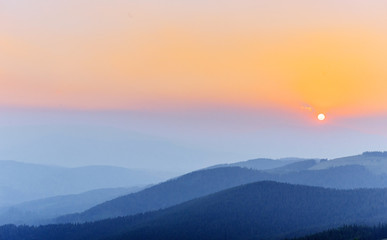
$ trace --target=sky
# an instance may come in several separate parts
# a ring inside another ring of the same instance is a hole
[[[387,95],[385,91],[387,87],[387,28],[386,1],[334,0],[317,1],[253,0],[198,1],[82,0],[53,1],[45,0],[0,0],[0,159],[70,166],[97,164],[108,164],[136,168],[154,168],[170,170],[190,170],[223,162],[239,161],[257,157],[312,157],[331,158],[359,153],[369,150],[387,150]],[[319,113],[326,114],[326,120],[321,122],[316,119]]]

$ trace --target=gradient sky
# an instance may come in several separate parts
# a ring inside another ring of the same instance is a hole
[[[121,129],[163,139],[202,152],[205,160],[180,159],[180,169],[191,169],[221,162],[256,156],[279,157],[294,156],[331,157],[371,150],[387,150],[387,93],[387,46],[387,1],[333,0],[316,1],[302,0],[272,0],[262,1],[244,0],[208,1],[72,0],[62,1],[40,0],[0,0],[0,131],[4,131],[2,140],[7,146],[0,149],[0,159],[7,159],[68,165],[96,164],[109,164],[148,168],[167,161],[162,157],[146,158],[136,161],[127,153],[124,160],[111,160],[120,158],[119,150],[111,159],[91,160],[85,149],[83,157],[55,160],[55,155],[44,155],[45,143],[40,144],[42,153],[37,154],[32,150],[24,155],[15,153],[37,139],[42,139],[41,127],[56,137],[55,129],[66,128],[95,125],[99,129]],[[27,126],[31,129],[31,142],[24,142],[22,129]],[[317,122],[316,117],[319,112],[327,113],[327,120],[323,123]],[[65,154],[67,150],[58,143],[55,147],[57,154]],[[6,139],[8,135],[17,136],[12,144]],[[124,144],[115,139],[110,145]]]

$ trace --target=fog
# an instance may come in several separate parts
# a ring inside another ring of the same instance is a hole
[[[380,116],[354,119],[348,118],[327,118],[329,122],[322,124],[314,122],[313,116],[299,116],[295,114],[289,117],[285,111],[260,109],[255,112],[231,109],[201,109],[157,112],[115,111],[84,111],[16,109],[11,110],[3,109],[1,113],[0,126],[0,159],[34,163],[74,167],[89,165],[112,165],[135,169],[142,169],[178,172],[186,172],[221,163],[229,163],[259,157],[268,157],[273,158],[294,157],[332,158],[357,154],[364,151],[384,150],[387,145],[387,135],[380,131],[386,118]]]

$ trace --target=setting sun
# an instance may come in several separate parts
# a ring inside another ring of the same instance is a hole
[[[317,119],[321,121],[325,120],[326,116],[322,113],[320,113],[317,118],[319,118]]]

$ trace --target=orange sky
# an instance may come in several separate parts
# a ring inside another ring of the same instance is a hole
[[[250,107],[254,108],[274,106],[297,111],[306,106],[318,111],[339,115],[354,115],[368,113],[378,113],[387,111],[387,69],[384,65],[387,61],[387,38],[386,15],[387,1],[254,1],[250,0],[236,1],[170,1],[163,3],[156,1],[125,1],[119,0],[105,1],[77,0],[59,1],[35,0],[0,1],[0,106],[12,106],[87,109],[155,109],[175,107],[218,105]]]

